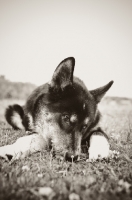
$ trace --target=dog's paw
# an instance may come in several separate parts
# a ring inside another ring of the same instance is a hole
[[[6,160],[7,161],[16,160],[26,157],[29,153],[28,149],[27,151],[21,151],[23,150],[19,149],[19,145],[16,144],[18,143],[15,143],[11,145],[8,145],[0,147],[0,157]]]
[[[6,145],[8,146],[4,146],[0,147],[0,157],[6,159],[4,160],[10,161],[13,157],[13,153],[11,149],[11,145]]]
[[[35,152],[42,151],[45,146],[45,141],[41,135],[35,134],[31,134],[33,135],[24,136],[16,140],[16,142],[10,145],[8,145],[0,147],[0,157],[5,158],[7,160],[14,160],[21,159],[26,157],[30,154],[31,154]]]
[[[0,147],[0,157],[1,157],[8,161],[12,160],[16,160],[26,157],[27,154],[29,154],[30,147],[30,143],[28,146],[26,142],[27,142],[26,137],[21,137],[23,138],[16,139],[18,140],[14,143],[10,145],[7,145]]]
[[[109,155],[109,143],[107,139],[102,135],[92,135],[90,139],[89,155],[89,159],[94,159],[103,158],[107,158]]]

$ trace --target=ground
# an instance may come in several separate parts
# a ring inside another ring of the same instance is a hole
[[[86,153],[79,162],[73,163],[60,161],[58,158],[54,158],[50,152],[37,153],[26,158],[25,159],[12,162],[8,162],[0,158],[0,200],[7,199],[13,200],[18,199],[30,200],[47,199],[67,200],[65,199],[74,200],[84,200],[91,199],[89,200],[118,199],[132,199],[132,100],[130,99],[107,98],[98,106],[102,112],[102,125],[105,131],[109,135],[111,150],[119,151],[119,154],[115,152],[114,157],[106,160],[89,161]],[[7,105],[19,101],[15,100],[0,100],[0,146],[13,143],[16,139],[25,134],[25,131],[15,131],[5,122],[4,115],[4,110]],[[23,100],[18,102],[22,104]]]

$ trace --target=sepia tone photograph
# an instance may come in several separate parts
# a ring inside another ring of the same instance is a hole
[[[31,0],[0,0],[0,200],[105,200],[131,200],[132,198],[132,0],[126,0]]]

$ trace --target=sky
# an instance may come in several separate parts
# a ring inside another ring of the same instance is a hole
[[[114,84],[106,95],[111,96],[132,97],[132,0],[18,0],[0,0],[0,75],[5,75],[6,78],[12,81],[29,82],[39,85],[51,80],[51,78],[55,69],[62,60],[70,56],[74,57],[76,61],[74,75],[82,79],[88,88],[89,89],[94,89],[104,85],[114,79]]]

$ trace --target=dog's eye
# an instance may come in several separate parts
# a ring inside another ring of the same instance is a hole
[[[63,118],[65,122],[69,123],[70,122],[70,118],[68,114],[64,115],[64,118]]]

